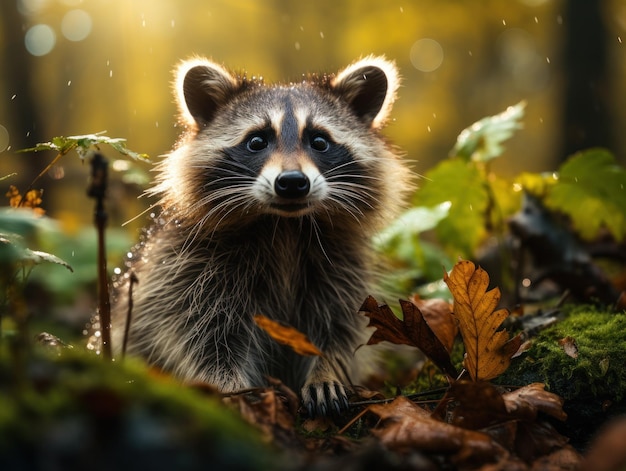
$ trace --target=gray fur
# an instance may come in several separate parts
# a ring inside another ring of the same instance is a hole
[[[346,406],[346,385],[358,375],[353,352],[366,338],[358,308],[374,286],[374,265],[370,244],[372,235],[396,213],[408,185],[408,171],[395,153],[378,134],[394,100],[398,79],[393,63],[372,56],[350,66],[335,77],[323,77],[294,85],[268,86],[236,77],[210,61],[195,59],[179,67],[177,89],[182,120],[189,130],[177,148],[159,164],[156,184],[149,192],[160,197],[161,210],[126,263],[140,281],[134,289],[133,321],[128,341],[128,354],[140,356],[187,381],[207,381],[225,392],[265,385],[267,376],[276,377],[300,392],[309,411],[323,414]],[[304,333],[324,353],[323,357],[301,357],[272,340],[251,320],[256,313],[292,326]],[[271,177],[282,169],[298,169],[311,179],[311,189],[300,209],[291,211],[274,192]],[[113,348],[121,348],[127,304],[128,273],[115,281],[117,297],[113,305]],[[245,138],[260,127],[276,134],[270,149],[256,154],[245,155]],[[318,154],[304,143],[310,126],[331,137],[335,154]],[[344,159],[350,160],[329,168],[324,158]]]

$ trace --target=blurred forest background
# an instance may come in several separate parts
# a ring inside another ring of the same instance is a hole
[[[421,173],[446,157],[460,131],[473,122],[525,99],[527,103],[524,127],[507,145],[506,157],[493,164],[498,173],[511,176],[523,171],[553,171],[570,153],[593,146],[607,146],[623,164],[626,151],[626,2],[622,0],[404,0],[370,1],[359,0],[302,2],[275,0],[1,0],[0,13],[0,175],[18,174],[0,183],[3,194],[11,183],[24,189],[54,156],[50,153],[16,154],[17,150],[57,137],[106,131],[107,136],[127,138],[129,147],[156,160],[173,146],[179,134],[170,87],[172,68],[178,61],[195,54],[208,56],[228,67],[264,77],[267,82],[297,80],[306,72],[334,72],[365,54],[383,54],[397,62],[404,80],[386,135],[414,161],[415,172]],[[36,185],[45,189],[43,208],[60,222],[66,234],[77,234],[92,221],[92,203],[84,197],[88,168],[69,155]],[[146,208],[150,202],[138,198],[143,186],[125,182],[113,174],[110,192],[110,228],[117,228]],[[140,218],[125,233],[121,246],[137,237],[135,229],[145,221]],[[72,247],[70,257],[78,257],[79,244]],[[126,169],[124,162],[114,162],[113,169]],[[118,158],[112,150],[103,148],[111,159]]]

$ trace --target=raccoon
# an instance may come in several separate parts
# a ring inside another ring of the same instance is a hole
[[[129,354],[139,356],[184,380],[208,382],[225,392],[266,385],[267,377],[274,377],[301,393],[303,404],[312,415],[344,410],[347,405],[347,389],[358,372],[354,365],[355,350],[367,337],[358,308],[374,286],[375,262],[370,244],[373,234],[398,211],[409,184],[409,172],[397,152],[379,133],[389,116],[400,80],[394,62],[371,56],[358,61],[334,75],[310,75],[298,83],[266,85],[261,80],[233,74],[218,64],[200,57],[185,61],[176,70],[175,94],[185,132],[177,147],[157,165],[156,183],[147,193],[157,196],[161,210],[126,263],[139,279],[133,295],[133,318],[127,341]],[[324,354],[319,357],[301,357],[273,340],[252,321],[257,313],[294,327],[305,334]],[[122,345],[127,307],[128,273],[115,282],[117,298],[112,305],[112,343],[115,351]]]

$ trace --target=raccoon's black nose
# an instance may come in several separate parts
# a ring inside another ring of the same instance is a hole
[[[292,199],[301,198],[307,195],[310,189],[310,183],[308,177],[300,171],[294,170],[288,170],[279,174],[274,183],[274,187],[276,194],[280,197]]]

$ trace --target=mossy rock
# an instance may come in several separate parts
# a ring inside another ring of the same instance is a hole
[[[244,422],[221,403],[169,378],[150,374],[144,366],[125,361],[110,363],[87,353],[64,349],[60,355],[32,354],[21,371],[15,371],[12,358],[5,349],[0,360],[0,469],[114,469],[118,470],[155,469],[227,469],[244,470],[271,469],[271,453],[254,428]]]
[[[626,413],[626,313],[608,313],[589,306],[579,306],[565,310],[563,319],[533,338],[531,348],[519,358],[514,360],[505,374],[497,379],[499,384],[528,384],[534,382],[544,382],[547,388],[565,399],[564,409],[569,415],[564,427],[560,427],[576,446],[583,447],[599,426],[612,416]],[[566,354],[558,341],[571,336],[578,348],[578,357],[574,358]]]

